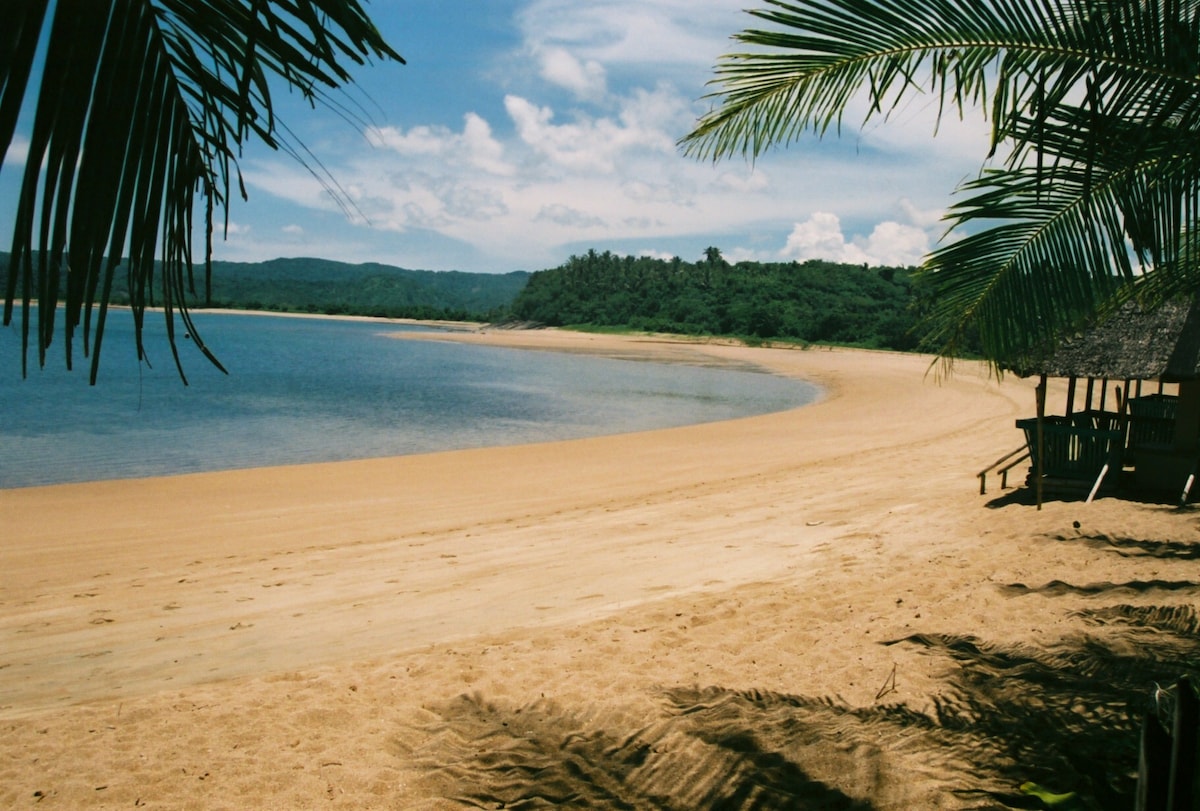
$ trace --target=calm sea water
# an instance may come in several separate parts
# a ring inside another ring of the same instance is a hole
[[[190,386],[182,385],[170,355],[160,314],[146,314],[150,367],[134,357],[132,320],[126,311],[109,315],[98,386],[88,386],[87,362],[79,358],[75,372],[66,372],[60,343],[51,348],[45,370],[32,357],[29,377],[21,379],[18,329],[0,327],[0,488],[398,455],[620,433],[707,422],[789,409],[813,401],[818,390],[807,383],[749,370],[652,363],[424,341],[400,341],[385,336],[406,327],[387,323],[207,313],[196,314],[199,330],[231,374],[218,372],[185,340],[181,350]]]

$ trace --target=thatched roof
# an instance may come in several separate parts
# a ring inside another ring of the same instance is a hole
[[[1054,377],[1088,377],[1118,379],[1162,379],[1168,381],[1200,379],[1200,304],[1190,299],[1166,301],[1152,310],[1147,310],[1134,301],[1128,302],[1098,326],[1063,342],[1043,360],[1023,364],[1023,368],[1010,369],[1020,375],[1045,374]]]

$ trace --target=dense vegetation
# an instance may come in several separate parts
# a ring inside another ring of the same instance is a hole
[[[727,263],[714,247],[698,263],[590,251],[550,270],[501,274],[409,270],[380,264],[353,265],[321,259],[278,259],[260,263],[214,262],[211,299],[207,299],[200,272],[188,306],[401,318],[528,323],[555,326],[594,327],[700,335],[726,335],[754,341],[771,339],[844,344],[909,351],[917,346],[915,294],[909,268],[891,267],[874,268],[812,260],[802,263]],[[118,272],[111,301],[118,306],[131,303],[125,274]],[[0,268],[8,258],[0,253]]]
[[[594,252],[573,257],[557,268],[534,273],[511,307],[514,318],[552,325],[592,325],[678,333],[731,335],[752,339],[788,339],[906,350],[916,348],[914,297],[909,268],[873,268],[812,260],[802,263],[726,263],[716,248],[709,248],[703,260],[695,263]]]
[[[529,275],[526,271],[501,274],[411,270],[379,264],[350,265],[324,259],[276,259],[254,264],[214,262],[211,306],[303,312],[453,320],[488,320],[501,317],[510,303],[525,285]],[[198,289],[197,307],[203,304],[203,291]]]
[[[496,274],[410,270],[376,263],[356,265],[313,258],[289,258],[257,263],[213,262],[211,300],[206,296],[202,268],[195,271],[195,293],[188,295],[188,306],[330,314],[350,314],[380,317],[459,320],[498,320],[506,316],[508,307],[529,278],[527,272]],[[128,275],[120,267],[115,275],[111,303],[129,305]],[[7,267],[9,256],[0,252],[0,269]],[[147,304],[162,304],[151,297]]]

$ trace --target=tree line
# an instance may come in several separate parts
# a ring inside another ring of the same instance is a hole
[[[919,314],[910,267],[871,267],[814,260],[798,263],[725,262],[717,248],[709,248],[701,261],[687,262],[678,257],[667,260],[643,256],[619,256],[608,251],[572,256],[561,266],[532,274],[510,308],[514,319],[549,325],[607,327],[697,335],[730,335],[752,340],[779,339],[847,344],[866,347],[911,350],[919,345],[917,329]]]
[[[283,258],[251,263],[214,261],[211,283],[206,286],[201,267],[194,270],[194,284],[181,286],[189,309],[220,308],[318,314],[462,321],[493,321],[508,318],[510,305],[530,275],[523,270],[502,274],[449,271],[414,270],[378,263],[353,264],[317,258]],[[117,263],[108,301],[116,306],[133,305],[126,262]],[[147,285],[143,292],[145,305],[162,306],[161,287]],[[11,255],[0,251],[0,274],[9,266]],[[61,270],[60,290],[67,284],[65,269]],[[156,264],[156,277],[162,273],[162,265]]]

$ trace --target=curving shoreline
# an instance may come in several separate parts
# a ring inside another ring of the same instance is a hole
[[[526,348],[754,364],[821,384],[825,399],[791,412],[640,434],[369,461],[0,491],[5,540],[0,553],[0,804],[17,807],[41,792],[68,808],[148,802],[163,807],[378,807],[443,808],[489,775],[472,769],[471,734],[502,748],[501,727],[524,712],[621,737],[667,721],[662,692],[710,688],[840,700],[848,707],[870,708],[891,674],[889,700],[927,709],[944,692],[945,663],[916,649],[878,643],[920,633],[963,633],[1001,642],[1048,645],[1073,628],[1066,612],[1095,598],[1032,593],[1014,600],[1004,586],[1190,578],[1200,583],[1200,563],[1111,555],[1070,539],[1100,535],[1200,539],[1190,513],[1105,498],[1089,506],[1053,501],[1043,510],[978,496],[976,471],[1021,441],[1012,424],[1032,410],[1032,383],[1009,378],[998,383],[968,363],[942,384],[927,376],[928,357],[844,350],[789,350],[550,331],[487,331],[404,338],[471,341]],[[834,748],[803,762],[840,791],[881,808],[928,807],[947,800],[961,774],[907,739],[853,753]],[[1185,591],[1154,598],[1187,604]]]

